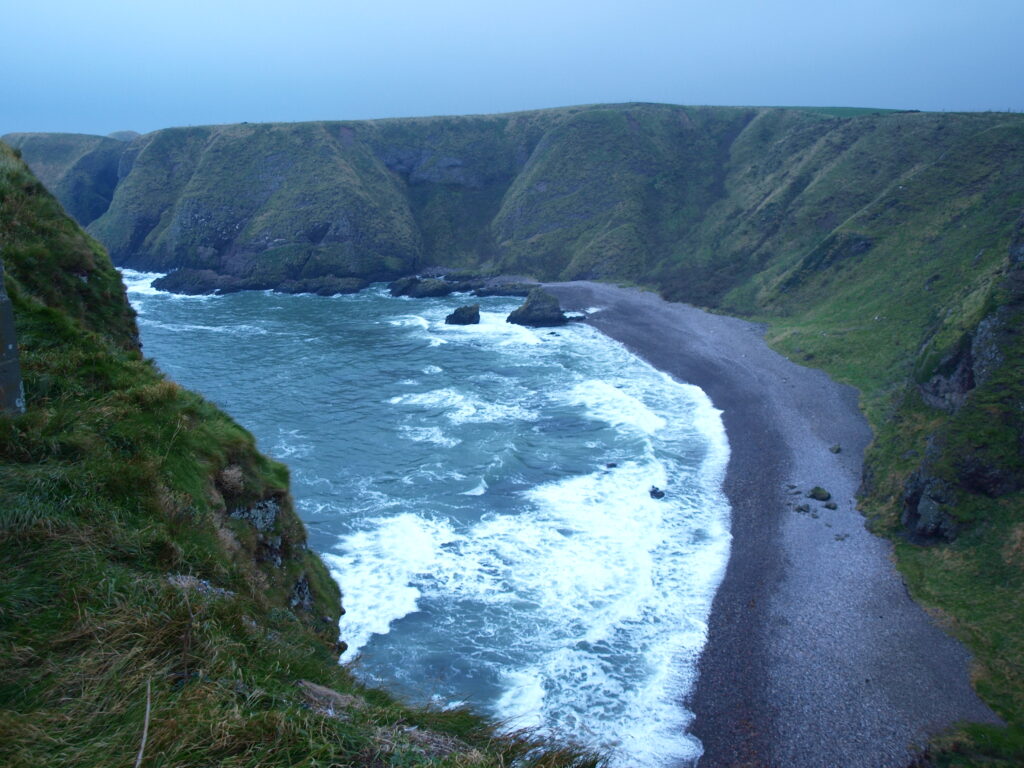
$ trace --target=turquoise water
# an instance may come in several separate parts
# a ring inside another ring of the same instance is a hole
[[[618,766],[660,766],[699,756],[700,743],[684,732],[692,716],[679,704],[692,685],[710,606],[729,552],[728,506],[720,488],[729,452],[721,419],[701,390],[663,375],[587,325],[531,330],[503,322],[519,299],[483,298],[480,326],[445,326],[442,319],[466,297],[423,300],[390,297],[382,287],[334,298],[250,292],[219,297],[180,297],[153,290],[150,275],[124,271],[147,353],[170,377],[215,401],[255,434],[261,449],[291,466],[294,497],[316,547],[343,589],[346,612],[339,630],[351,648],[342,658],[364,681],[391,689],[409,700],[447,706],[467,704],[516,728],[530,726],[611,751]],[[652,484],[668,490],[665,499],[650,498]]]

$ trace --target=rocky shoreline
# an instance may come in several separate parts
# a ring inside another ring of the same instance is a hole
[[[889,543],[868,533],[855,504],[863,453],[871,436],[852,389],[833,382],[822,372],[795,365],[768,348],[758,325],[662,300],[654,294],[602,284],[579,282],[546,285],[568,310],[592,309],[587,321],[665,372],[701,387],[722,412],[732,452],[724,486],[732,507],[732,550],[728,568],[714,602],[697,685],[685,705],[697,714],[692,729],[705,746],[701,766],[776,766],[790,768],[906,766],[930,736],[960,720],[999,722],[970,688],[968,652],[943,632],[909,596],[891,561]],[[817,485],[828,491],[830,499],[815,499],[810,493]]]

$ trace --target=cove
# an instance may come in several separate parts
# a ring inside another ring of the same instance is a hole
[[[609,752],[617,765],[660,766],[698,757],[701,743],[684,733],[693,716],[679,705],[692,687],[711,603],[729,554],[729,507],[720,488],[730,453],[720,416],[702,391],[661,373],[591,327],[575,324],[556,331],[526,329],[503,322],[519,299],[483,298],[480,326],[445,326],[443,320],[463,299],[394,299],[381,287],[334,298],[257,292],[187,298],[152,290],[153,275],[124,271],[147,354],[175,380],[218,403],[257,436],[261,449],[290,466],[295,499],[316,547],[343,589],[346,612],[338,630],[350,648],[342,658],[361,678],[413,701],[472,707],[516,728],[531,727]],[[647,493],[652,484],[668,490],[661,500]]]

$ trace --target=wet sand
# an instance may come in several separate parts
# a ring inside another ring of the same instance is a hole
[[[823,372],[796,365],[766,347],[760,326],[661,300],[656,294],[602,284],[579,282],[547,285],[567,310],[594,310],[587,321],[663,371],[702,388],[722,412],[732,452],[724,486],[732,507],[732,550],[727,571],[713,604],[697,687],[685,704],[697,715],[692,730],[705,747],[699,766],[771,766],[775,768],[895,768],[907,764],[929,736],[960,720],[999,722],[968,685],[969,656],[962,646],[947,636],[909,596],[891,561],[891,544],[867,532],[855,501],[864,451],[871,437],[852,388],[832,382]],[[830,510],[805,495],[812,486],[826,487],[839,508]]]

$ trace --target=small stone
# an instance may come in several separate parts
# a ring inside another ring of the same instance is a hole
[[[839,454],[842,450],[842,449],[841,445],[837,443],[837,444],[832,445],[829,450],[834,454]]]
[[[818,501],[827,501],[831,498],[831,494],[826,490],[820,486],[816,486],[810,490],[807,495],[808,497]]]
[[[824,505],[826,509],[833,510],[837,510],[838,506],[835,502],[831,501],[828,502],[824,504]]]
[[[799,513],[806,514],[810,512],[810,506],[807,504],[800,504],[795,507],[795,510]]]

